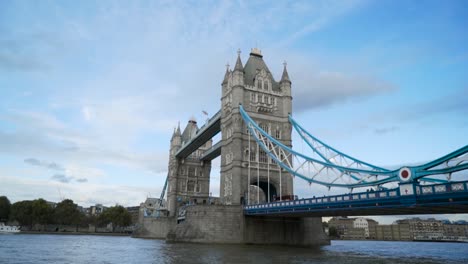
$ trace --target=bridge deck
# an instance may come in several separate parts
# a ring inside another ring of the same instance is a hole
[[[210,119],[209,119],[207,123],[198,130],[196,136],[189,141],[185,144],[177,151],[176,156],[178,158],[186,158],[195,151],[201,146],[211,139],[218,133],[221,131],[221,111],[219,111]]]
[[[324,197],[303,199],[291,201],[281,201],[269,203],[244,206],[244,215],[263,215],[287,217],[310,216],[336,216],[369,215],[391,215],[424,214],[457,213],[468,213],[468,181],[424,186],[415,186],[416,191],[416,195],[401,195],[399,188],[395,189],[379,191],[349,194]]]

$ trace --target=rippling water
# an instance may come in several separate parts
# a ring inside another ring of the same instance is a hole
[[[332,241],[331,245],[316,249],[270,246],[236,245],[170,244],[162,240],[150,240],[121,237],[75,235],[38,235],[18,234],[16,235],[0,235],[0,263],[97,263],[356,263],[360,264],[373,263],[468,263],[468,244],[456,243],[406,242],[364,241]]]

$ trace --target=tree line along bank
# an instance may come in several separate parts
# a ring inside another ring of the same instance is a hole
[[[12,204],[6,196],[0,196],[0,222],[8,222],[20,225],[22,230],[39,231],[67,231],[71,230],[78,231],[78,227],[87,228],[92,226],[97,228],[106,227],[111,232],[119,230],[127,230],[124,228],[132,225],[132,216],[123,206],[117,205],[107,208],[98,215],[87,214],[83,212],[79,206],[69,199],[65,199],[58,203],[52,203],[40,198],[33,200],[18,201]],[[79,229],[81,230],[92,230],[90,229]]]

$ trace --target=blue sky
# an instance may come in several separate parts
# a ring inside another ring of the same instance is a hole
[[[169,139],[179,120],[183,126],[192,115],[203,121],[202,109],[213,115],[220,107],[220,86],[227,63],[234,64],[238,47],[241,51],[244,63],[252,47],[259,46],[271,71],[279,79],[284,59],[288,62],[288,70],[293,83],[294,117],[309,131],[331,145],[355,157],[382,166],[396,166],[429,161],[467,144],[468,126],[468,33],[468,4],[464,1],[135,1],[27,2],[23,1],[1,1],[0,9],[0,193],[15,201],[41,197],[54,202],[65,196],[85,206],[95,203],[137,205],[148,196],[159,196],[167,170]],[[301,197],[322,194],[322,189],[296,182],[296,191]],[[215,161],[212,172],[212,193],[219,193],[219,162]]]

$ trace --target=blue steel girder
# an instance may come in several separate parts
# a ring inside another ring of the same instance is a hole
[[[318,149],[323,148],[330,152],[336,156],[340,156],[347,159],[351,161],[356,165],[366,166],[376,171],[389,171],[388,169],[382,168],[357,159],[335,149],[312,135],[294,120],[290,114],[289,116],[289,120],[293,127],[312,150],[318,155],[325,161],[331,163],[331,158],[327,156]],[[306,134],[313,142],[312,142],[303,134]],[[313,146],[314,141],[318,146]]]
[[[207,123],[198,130],[196,136],[189,141],[185,144],[177,151],[176,156],[178,158],[186,158],[209,140],[213,138],[217,134],[221,131],[221,111],[218,111],[213,117],[209,119]]]
[[[391,182],[401,181],[400,174],[402,170],[374,170],[346,167],[329,162],[315,159],[298,152],[283,144],[261,129],[249,115],[248,115],[240,104],[240,112],[250,132],[259,146],[279,165],[293,175],[298,177],[311,183],[315,183],[330,187],[340,187],[353,188],[380,185]],[[458,171],[468,169],[467,158],[468,147],[464,147],[433,162],[420,166],[410,166],[406,167],[411,173],[410,180],[417,180],[429,175],[448,174]],[[311,163],[318,172],[313,177],[309,177],[298,171],[308,163],[309,167]],[[326,175],[331,171],[338,175],[334,181],[327,181],[314,179],[324,171]],[[444,162],[448,162],[452,159],[457,159],[458,164],[454,166],[448,166],[434,170],[428,170],[428,168],[432,168]],[[343,174],[356,180],[356,176],[361,176],[356,182],[340,184],[334,182],[338,179],[343,177]],[[293,168],[291,161],[292,157],[304,160],[298,168]],[[427,178],[423,180],[435,182],[444,182],[444,180]],[[378,180],[370,180],[374,177],[380,176],[385,178]]]

